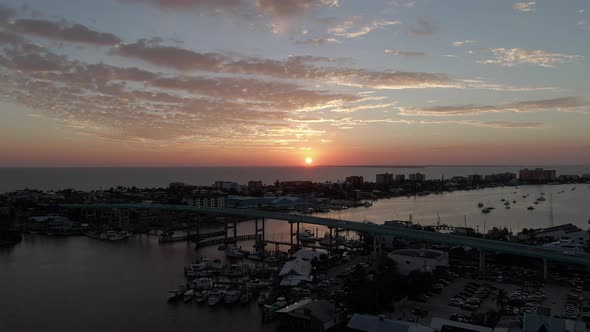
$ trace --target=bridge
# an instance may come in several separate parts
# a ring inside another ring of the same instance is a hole
[[[325,226],[331,229],[344,229],[377,235],[389,236],[475,248],[484,251],[496,252],[541,259],[543,260],[545,273],[547,268],[547,260],[564,263],[590,266],[590,254],[578,254],[573,256],[565,255],[560,251],[541,247],[502,241],[463,236],[418,230],[404,227],[386,226],[374,224],[304,215],[246,209],[224,208],[198,208],[186,205],[146,204],[140,204],[94,204],[90,205],[80,204],[63,204],[59,206],[66,208],[125,209],[147,209],[215,215],[242,217],[254,219],[268,219]]]

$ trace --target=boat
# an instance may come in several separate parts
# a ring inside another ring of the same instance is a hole
[[[508,206],[510,204],[507,200],[504,204],[506,206]]]
[[[187,291],[184,294],[183,300],[184,302],[188,302],[192,300],[195,294],[195,291],[191,289]]]
[[[221,302],[223,298],[223,294],[219,289],[215,289],[211,291],[210,291],[208,296],[207,303],[210,306],[214,306]]]
[[[576,187],[572,187],[571,189],[572,191],[576,190]]]
[[[128,238],[126,232],[116,232],[108,236],[108,240],[111,241],[120,241]]]
[[[102,233],[97,237],[101,240],[108,240],[109,238],[107,234],[106,233]]]
[[[516,200],[513,200],[512,203],[516,203]]]
[[[268,257],[263,258],[264,262],[269,263],[275,263],[279,262],[279,259],[277,258],[272,256],[268,256]]]
[[[241,304],[246,304],[250,302],[251,298],[251,293],[249,292],[243,292],[241,295],[239,300]]]
[[[491,212],[491,208],[487,207],[489,208],[485,208],[481,211],[482,213],[486,213],[486,214]]]
[[[236,290],[227,290],[229,291],[225,291],[224,298],[224,303],[230,305],[235,303],[239,301],[240,299],[241,294],[240,291]]]
[[[480,208],[484,207],[484,204],[480,202],[481,203],[479,203],[476,205]]]
[[[239,248],[235,247],[229,247],[225,252],[227,257],[234,258],[243,258],[244,254],[241,252]]]
[[[260,255],[255,254],[251,254],[246,257],[251,260],[258,261],[262,260],[262,257],[258,256]]]
[[[223,245],[218,246],[218,250],[223,250],[221,251],[226,250],[227,250],[228,246],[225,244],[221,244]]]
[[[213,286],[213,279],[205,277],[200,278],[194,279],[192,283],[194,288],[198,290],[204,290],[211,289]]]
[[[197,292],[195,296],[195,301],[198,303],[202,303],[206,301],[208,297],[208,291],[200,291],[202,292]]]
[[[545,201],[546,199],[542,196],[537,199],[539,201]]]
[[[505,198],[502,198],[501,201],[505,201]]]
[[[223,273],[227,276],[230,277],[240,277],[244,276],[244,272],[242,269],[242,267],[236,264],[232,264],[229,268],[227,272]]]
[[[530,210],[534,210],[535,208],[532,206],[530,206],[526,209]]]
[[[257,301],[258,305],[265,305],[268,300],[269,296],[269,293],[265,292],[261,292],[258,297]]]
[[[304,230],[304,231],[298,233],[298,238],[300,242],[308,243],[311,242],[315,242],[316,240],[313,236],[312,232],[308,230]]]
[[[505,208],[505,209],[509,209],[512,207],[510,205],[506,205]]]
[[[537,201],[534,202],[535,206],[536,205],[540,203]]]
[[[371,207],[373,204],[372,202],[364,202],[363,205],[365,208]]]
[[[186,289],[186,287],[184,286],[179,286],[178,288],[174,288],[169,290],[168,293],[168,301],[172,301],[177,299],[185,293]]]

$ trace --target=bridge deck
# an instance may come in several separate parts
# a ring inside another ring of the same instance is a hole
[[[515,243],[433,232],[410,229],[402,227],[384,227],[380,225],[358,222],[303,215],[245,209],[219,208],[198,208],[186,205],[146,204],[96,204],[92,205],[74,204],[63,204],[62,207],[71,208],[104,208],[137,209],[153,209],[182,212],[189,212],[205,214],[244,217],[255,219],[270,219],[319,225],[334,228],[347,229],[359,232],[393,236],[412,239],[470,247],[500,253],[506,253],[549,260],[590,266],[590,254],[579,254],[575,256],[564,255],[561,251],[534,246]]]

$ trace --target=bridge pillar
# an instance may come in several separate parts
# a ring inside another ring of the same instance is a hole
[[[333,229],[331,226],[329,229],[329,251],[332,252],[333,250]]]
[[[300,224],[298,221],[296,224],[296,240],[297,246],[300,246]]]
[[[543,261],[543,277],[546,281],[547,280],[549,276],[548,273],[548,264],[547,259],[544,258]]]
[[[294,246],[293,239],[293,223],[291,222],[289,222],[290,226],[290,244],[292,250]]]
[[[480,273],[482,277],[482,278],[485,282],[485,269],[486,265],[485,260],[485,252],[484,250],[480,250],[479,255],[479,263]]]

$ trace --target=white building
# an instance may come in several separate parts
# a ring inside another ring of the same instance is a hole
[[[286,286],[296,286],[301,282],[308,281],[312,281],[311,271],[312,267],[310,262],[299,258],[294,259],[294,260],[286,262],[279,273],[279,276],[284,278],[279,285]]]
[[[227,207],[227,195],[221,194],[197,194],[190,197],[184,198],[183,202],[185,204],[199,208],[223,208]]]
[[[327,250],[323,249],[307,248],[302,248],[292,255],[293,257],[302,259],[308,261],[314,260],[312,259],[316,257],[319,261],[321,254],[327,255],[329,254]]]
[[[449,264],[448,253],[439,250],[421,249],[402,249],[391,252],[387,256],[395,262],[396,262],[399,273],[406,275],[413,271],[430,272],[434,271],[438,267],[448,267]]]

